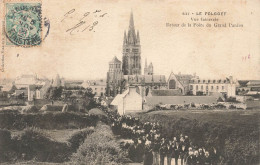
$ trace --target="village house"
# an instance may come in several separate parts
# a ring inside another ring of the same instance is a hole
[[[30,85],[27,87],[28,91],[27,94],[28,92],[28,101],[32,101],[36,99],[44,99],[44,97],[46,94],[48,90],[51,85],[51,82],[47,81],[46,81],[44,85],[38,85],[40,84],[36,85],[38,84],[34,85]]]
[[[130,87],[121,94],[117,94],[117,95],[111,103],[110,105],[115,106],[113,107],[119,111],[117,112],[121,115],[124,115],[128,113],[137,112],[142,110],[142,105],[143,99],[141,95],[136,92],[137,88],[134,86],[128,86]]]
[[[100,79],[98,80],[92,80],[84,81],[86,82],[82,83],[82,87],[87,88],[91,88],[94,95],[95,93],[95,96],[93,97],[98,98],[104,96],[106,92],[106,85],[107,87],[106,80],[104,79]]]

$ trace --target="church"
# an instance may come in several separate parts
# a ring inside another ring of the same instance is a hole
[[[164,75],[154,75],[154,68],[152,62],[147,66],[147,60],[145,60],[145,65],[143,75],[142,73],[141,48],[139,31],[135,29],[133,13],[131,12],[128,30],[124,32],[123,42],[122,57],[122,62],[115,56],[109,63],[109,69],[107,73],[107,86],[106,95],[114,97],[118,94],[122,94],[129,86],[135,86],[137,91],[142,97],[147,96],[148,91],[152,89],[167,89],[167,84],[166,79]]]

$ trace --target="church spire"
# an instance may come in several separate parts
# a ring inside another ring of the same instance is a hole
[[[123,49],[122,70],[124,75],[136,75],[134,74],[140,75],[141,73],[141,49],[139,32],[137,31],[136,33],[135,29],[134,24],[133,12],[131,11],[128,31],[124,34]]]
[[[130,19],[129,26],[129,30],[133,30],[134,32],[134,25],[133,12],[131,11]]]
[[[130,19],[128,33],[128,40],[127,40],[129,44],[131,44],[135,45],[137,43],[136,38],[135,28],[134,25],[133,12],[131,11]]]

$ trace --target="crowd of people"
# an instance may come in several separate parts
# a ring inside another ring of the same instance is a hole
[[[164,135],[162,133],[163,130],[159,123],[152,123],[150,122],[142,123],[138,118],[129,116],[110,115],[112,122],[111,126],[113,131],[115,135],[118,135],[125,139],[131,139],[126,141],[124,145],[124,149],[128,150],[129,158],[134,162],[143,162],[144,165],[165,165],[163,164],[171,165],[172,159],[174,159],[175,165],[178,165],[179,158],[182,165],[214,165],[218,164],[219,160],[219,156],[218,152],[214,147],[208,148],[200,147],[200,148],[192,144],[189,137],[182,134],[171,138]]]
[[[126,140],[122,147],[126,150],[128,150],[128,155],[132,162],[136,162],[141,163],[142,161],[144,165],[165,165],[163,164],[172,165],[172,158],[177,165],[180,159],[181,165],[216,165],[220,163],[221,157],[218,150],[213,146],[207,148],[203,146],[198,146],[192,142],[188,136],[181,134],[177,136],[171,137],[168,135],[163,133],[163,128],[159,123],[151,122],[141,122],[139,118],[128,115],[121,116],[116,113],[112,113],[106,108],[100,108],[107,114],[111,121],[111,127],[114,134],[119,136]]]

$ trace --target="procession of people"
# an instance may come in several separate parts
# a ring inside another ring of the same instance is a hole
[[[128,150],[128,155],[130,159],[134,162],[142,163],[145,165],[172,165],[172,159],[175,165],[178,165],[180,159],[180,165],[214,165],[218,164],[219,160],[219,156],[218,152],[215,147],[208,148],[200,147],[200,148],[192,144],[189,137],[182,134],[171,138],[163,134],[161,125],[158,123],[154,123],[148,122],[142,123],[138,118],[130,116],[121,116],[113,114],[112,116],[110,113],[111,122],[111,126],[114,134],[120,136],[124,139],[131,139],[131,142],[126,142],[124,146],[125,149]]]

